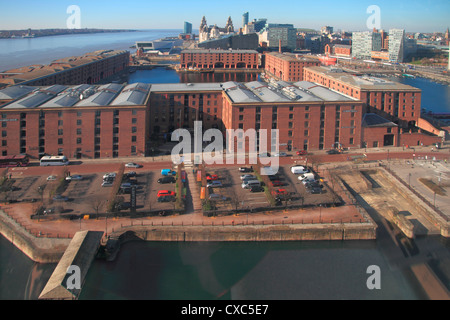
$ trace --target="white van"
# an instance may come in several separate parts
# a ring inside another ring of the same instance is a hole
[[[291,172],[294,174],[302,174],[310,172],[310,170],[303,166],[295,166],[291,167]]]
[[[247,180],[242,183],[242,188],[245,189],[249,189],[253,186],[261,186],[261,182],[258,180]]]
[[[314,179],[314,174],[311,172],[307,173],[305,173],[300,175],[298,178],[298,180],[302,181],[306,179]]]

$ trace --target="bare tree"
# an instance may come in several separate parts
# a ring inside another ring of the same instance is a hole
[[[90,206],[95,212],[97,216],[98,216],[100,209],[104,204],[105,202],[105,200],[98,198],[94,198],[90,200]]]

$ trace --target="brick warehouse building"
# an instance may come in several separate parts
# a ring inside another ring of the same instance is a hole
[[[87,53],[82,56],[70,57],[53,61],[51,64],[45,66],[41,65],[36,65],[19,68],[2,72],[0,79],[0,87],[18,84],[32,86],[48,86],[57,84],[64,85],[74,85],[82,83],[91,84],[96,83],[126,69],[129,64],[131,54],[127,51],[119,50],[115,51],[111,50],[101,50],[90,53]]]
[[[361,123],[363,115],[362,102],[308,82],[302,81],[294,84],[282,81],[273,81],[269,84],[257,81],[246,83],[228,82],[223,84],[224,93],[223,120],[224,127],[231,129],[279,129],[279,135],[280,151],[296,149],[310,150],[327,149],[341,147],[359,147],[361,139]],[[267,139],[267,146],[274,145],[269,133]]]
[[[178,84],[153,84],[151,87],[150,104],[151,106],[149,110],[151,134],[157,135],[166,133],[178,128],[194,128],[194,121],[202,121],[204,129],[216,128],[223,129],[222,124],[222,89],[220,83],[180,83]]]
[[[33,159],[45,154],[56,155],[64,154],[70,158],[103,158],[123,156],[137,156],[145,154],[146,144],[149,139],[149,127],[147,114],[148,108],[150,85],[136,83],[125,87],[120,84],[110,84],[97,86],[89,85],[82,85],[71,87],[60,85],[54,85],[50,87],[38,87],[27,95],[4,105],[0,109],[2,128],[1,144],[0,151],[2,155],[29,154]],[[10,87],[0,91],[0,97],[6,89],[11,93],[15,89],[21,87]],[[16,92],[20,97],[22,92]]]
[[[440,141],[440,137],[423,133],[403,132],[399,125],[377,114],[368,112],[365,102],[312,82],[302,81],[293,83],[273,80],[269,82],[252,81],[244,83],[230,82],[221,83],[151,84],[136,83],[126,86],[119,84],[39,87],[15,86],[0,90],[0,121],[2,125],[2,140],[0,151],[2,155],[28,154],[35,159],[44,154],[63,154],[71,158],[99,158],[141,156],[148,154],[152,146],[152,138],[163,136],[177,128],[193,128],[194,121],[202,121],[204,130],[218,127],[225,136],[226,129],[279,129],[280,151],[298,149],[317,150],[344,147],[350,148],[413,145],[418,141],[428,145]],[[273,144],[269,136],[267,146]]]
[[[370,112],[375,112],[396,122],[403,128],[415,125],[420,117],[421,97],[421,90],[413,87],[395,82],[373,77],[357,75],[348,72],[344,72],[343,69],[318,66],[314,67],[305,68],[304,73],[305,81],[311,81],[362,101],[368,107]]]
[[[292,54],[275,52],[265,53],[265,71],[268,75],[273,76],[280,80],[296,82],[294,81],[303,81],[304,67],[320,66],[320,61],[315,59],[309,59],[303,57],[299,58]]]
[[[187,68],[214,69],[222,68],[229,69],[237,69],[241,68],[246,69],[258,69],[261,63],[258,52],[254,50],[223,50],[201,49],[194,49],[190,50],[182,50],[180,58],[180,68],[184,69]]]
[[[425,122],[420,118],[421,108],[421,90],[417,88],[387,80],[343,71],[342,69],[329,67],[309,67],[304,69],[304,77],[306,81],[310,81],[321,85],[346,95],[356,98],[364,103],[365,112],[375,113],[385,119],[389,120],[398,125],[399,129],[399,137],[394,142],[392,137],[385,141],[384,138],[377,138],[372,145],[385,146],[419,145],[423,144],[428,145],[443,141],[442,138],[431,133],[430,128],[422,125]],[[384,145],[376,142],[377,141],[384,141]],[[386,126],[386,131],[393,130]],[[369,146],[368,144],[363,141],[363,145]],[[378,127],[375,131],[381,131]]]

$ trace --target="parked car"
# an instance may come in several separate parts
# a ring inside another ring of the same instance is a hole
[[[173,196],[173,197],[175,196],[175,192],[167,190],[161,190],[159,191],[158,191],[157,195],[158,199],[160,197],[169,196]]]
[[[271,181],[270,184],[274,187],[279,186],[283,186],[284,184],[284,183],[278,180],[274,180],[276,181]]]
[[[303,166],[294,166],[292,167],[291,168],[291,172],[294,174],[304,174],[309,172],[311,171],[307,168]]]
[[[313,188],[308,188],[307,191],[308,192],[312,194],[318,194],[322,193],[322,189],[319,187],[311,187]]]
[[[47,181],[52,181],[56,180],[57,177],[55,175],[51,175],[47,177]]]
[[[121,210],[126,210],[131,208],[131,203],[127,202],[121,202],[116,205],[116,209],[120,211]]]
[[[137,175],[138,174],[134,171],[132,171],[125,173],[124,176],[129,177],[136,177]]]
[[[269,180],[273,181],[278,180],[280,180],[280,176],[278,175],[270,175],[268,176]]]
[[[68,181],[77,180],[81,180],[84,178],[80,175],[70,175],[72,176],[68,176],[64,179]]]
[[[240,178],[241,180],[256,179],[256,176],[249,174],[243,174],[245,175],[241,175]]]
[[[218,175],[214,174],[210,175],[212,174],[206,174],[206,177],[207,181],[212,181],[217,180],[219,179]]]
[[[125,166],[127,168],[141,168],[142,166],[142,165],[132,162],[128,163],[126,163]]]
[[[256,180],[244,180],[241,186],[242,186],[243,189],[251,189],[251,187],[256,186],[261,186],[261,182],[260,181],[255,179]]]
[[[111,187],[113,185],[113,181],[103,181],[101,186],[104,187]]]
[[[220,181],[214,180],[212,181],[208,181],[207,183],[207,187],[222,187],[222,182]]]
[[[158,197],[157,201],[160,202],[171,202],[176,201],[176,199],[174,195],[161,195],[163,196],[158,196]]]
[[[301,151],[297,151],[296,154],[300,156],[301,155],[307,155],[307,151],[305,150],[299,150]]]
[[[252,167],[248,168],[250,167],[239,167],[239,171],[242,172],[253,172],[253,168]]]
[[[331,154],[329,155],[334,154],[340,154],[340,151],[336,149],[330,149],[332,150],[328,150],[327,153],[327,154]]]
[[[310,172],[309,173],[305,173],[300,175],[298,178],[298,180],[302,181],[306,179],[314,179],[314,173]]]
[[[305,185],[309,183],[313,183],[318,182],[313,178],[306,178],[302,180],[302,184]]]
[[[253,186],[250,188],[250,192],[264,192],[264,187],[263,187],[259,185],[260,186],[256,185],[258,186]]]
[[[270,157],[271,156],[269,152],[264,152],[262,153],[261,153],[257,156],[262,157]]]
[[[283,152],[279,152],[281,153],[276,153],[272,156],[275,157],[286,157],[288,156],[287,153]]]
[[[103,175],[103,179],[105,180],[106,179],[112,179],[110,178],[114,179],[115,178],[117,174],[114,172],[110,173],[107,173]]]
[[[176,179],[172,176],[167,176],[160,178],[156,181],[161,184],[171,183],[175,183],[176,181]]]
[[[305,184],[305,188],[308,189],[312,188],[317,187],[322,189],[323,187],[323,185],[316,181],[311,181],[313,182],[309,182]]]
[[[70,198],[60,195],[56,195],[53,197],[53,201],[68,201],[69,199]]]
[[[176,175],[176,171],[174,171],[170,169],[162,169],[161,171],[161,175],[166,176],[174,176]]]
[[[209,200],[214,201],[225,201],[229,199],[225,196],[218,194],[210,194],[209,196]]]
[[[272,195],[275,196],[285,196],[289,195],[288,191],[285,189],[279,189],[272,191]]]

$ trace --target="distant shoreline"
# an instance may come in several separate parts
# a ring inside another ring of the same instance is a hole
[[[129,29],[98,29],[86,28],[84,29],[43,29],[11,30],[0,30],[0,39],[13,39],[36,38],[45,37],[49,36],[70,35],[88,34],[101,33],[108,33],[131,32],[137,32],[141,30]]]

